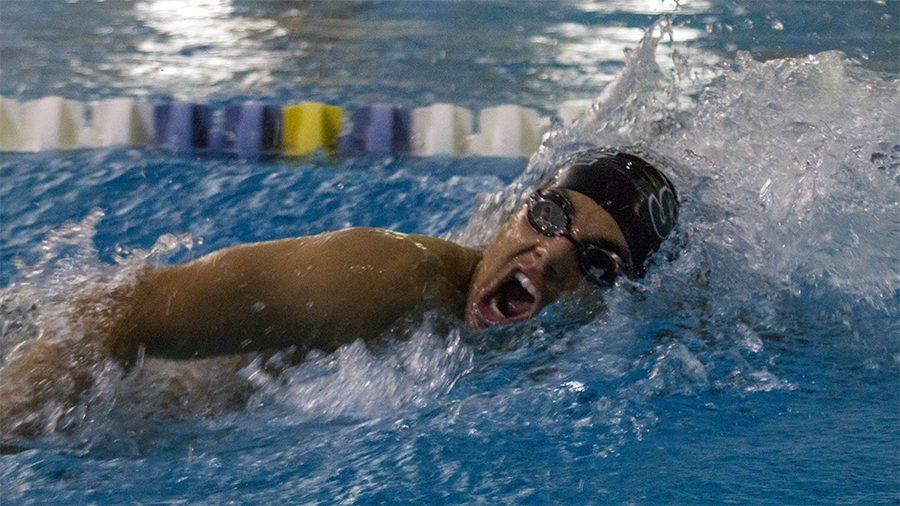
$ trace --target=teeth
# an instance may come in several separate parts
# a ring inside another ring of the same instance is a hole
[[[516,280],[518,281],[536,301],[538,297],[538,291],[529,279],[522,272],[517,272],[515,275]]]
[[[498,301],[497,297],[492,297],[490,305],[491,309],[498,315],[503,315],[500,311],[498,305]]]

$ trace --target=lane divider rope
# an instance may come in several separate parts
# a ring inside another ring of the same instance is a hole
[[[131,147],[156,147],[175,153],[218,153],[250,158],[266,155],[296,156],[309,154],[319,150],[336,151],[347,155],[372,154],[411,154],[415,156],[474,156],[515,157],[530,156],[538,147],[553,118],[543,117],[534,109],[509,104],[481,109],[476,116],[468,109],[443,102],[410,109],[391,104],[376,104],[351,108],[346,114],[344,108],[318,102],[306,102],[284,106],[262,101],[234,102],[216,111],[209,104],[185,101],[143,102],[126,96],[85,103],[56,96],[49,96],[25,102],[0,97],[0,152],[31,152],[124,146]],[[590,106],[591,100],[573,100],[559,104],[554,117],[565,125],[570,124]],[[477,117],[477,130],[473,128]]]

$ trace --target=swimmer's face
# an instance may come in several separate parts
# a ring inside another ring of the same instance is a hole
[[[479,329],[498,324],[515,322],[530,318],[562,295],[572,292],[587,283],[579,267],[573,243],[564,237],[548,237],[535,230],[528,219],[526,204],[508,220],[485,250],[471,282],[466,305],[466,323],[470,328]],[[572,237],[579,242],[602,242],[610,245],[610,249],[627,262],[630,257],[623,233],[611,216],[591,199],[580,193],[568,190],[560,190],[572,205],[570,228]]]

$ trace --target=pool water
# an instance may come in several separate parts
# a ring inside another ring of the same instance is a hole
[[[30,98],[53,93],[84,100],[99,96],[173,94],[222,101],[237,96],[324,99],[341,104],[393,101],[412,106],[442,99],[477,109],[506,101],[548,110],[563,99],[602,95],[600,102],[573,127],[552,132],[532,159],[339,157],[283,158],[251,162],[219,157],[179,157],[148,150],[115,149],[64,153],[0,154],[0,355],[46,330],[78,337],[64,316],[73,293],[120,281],[146,263],[180,262],[237,243],[309,234],[354,225],[444,236],[469,245],[482,245],[535,182],[567,151],[582,145],[640,143],[672,159],[682,207],[679,226],[643,279],[548,307],[537,319],[473,334],[447,315],[433,314],[406,339],[375,349],[357,342],[329,355],[313,353],[301,364],[272,364],[283,357],[178,362],[149,359],[126,376],[108,363],[94,372],[101,382],[75,411],[47,421],[54,428],[37,441],[3,441],[13,451],[0,455],[0,503],[243,502],[340,502],[719,503],[896,503],[900,498],[900,219],[900,108],[897,91],[897,3],[706,2],[570,1],[548,9],[547,3],[335,2],[319,9],[276,1],[251,6],[225,1],[106,3],[3,2],[0,35],[4,96]]]

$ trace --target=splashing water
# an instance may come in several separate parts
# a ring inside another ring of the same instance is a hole
[[[107,364],[97,364],[98,386],[73,417],[78,423],[52,422],[49,426],[75,427],[74,436],[59,434],[58,446],[79,448],[92,455],[179,456],[179,464],[150,467],[158,476],[181,471],[200,484],[224,464],[270,486],[249,500],[304,499],[373,500],[399,496],[412,478],[418,491],[408,498],[454,500],[473,497],[581,502],[617,496],[614,468],[652,444],[656,449],[692,430],[728,447],[734,426],[694,426],[722,411],[758,410],[761,396],[792,395],[797,409],[821,401],[827,409],[839,402],[825,394],[859,375],[886,392],[897,384],[900,284],[895,245],[900,243],[897,202],[900,179],[900,110],[895,79],[858,68],[841,53],[827,52],[807,57],[757,61],[741,53],[735,60],[709,68],[675,52],[671,67],[661,67],[655,50],[671,29],[665,19],[628,55],[626,67],[582,119],[548,134],[525,171],[503,190],[494,181],[462,182],[468,192],[484,186],[499,190],[482,197],[467,226],[445,234],[468,245],[483,245],[526,194],[570,151],[586,145],[638,145],[672,164],[668,169],[682,200],[679,227],[654,258],[648,275],[592,297],[550,305],[538,319],[473,335],[438,316],[382,350],[356,344],[294,364],[289,353],[179,363],[148,359],[127,376]],[[71,314],[72,293],[126,285],[141,266],[194,246],[190,236],[164,235],[148,250],[122,251],[113,266],[100,263],[92,240],[103,213],[95,212],[81,222],[51,232],[38,249],[40,260],[19,266],[20,274],[0,294],[3,357],[48,333],[76,339],[79,330]],[[350,173],[312,184],[313,191],[338,181],[363,199],[366,184]],[[439,209],[425,209],[416,232],[446,233]],[[460,181],[455,177],[420,185],[443,197],[458,197]],[[334,211],[350,224],[361,212],[352,201]],[[679,462],[703,461],[686,449],[697,442],[681,440]],[[29,463],[15,461],[0,476],[10,481]],[[399,181],[422,179],[413,172],[387,167]],[[118,460],[121,469],[144,472],[141,462]],[[406,198],[412,184],[392,190],[398,201]],[[793,438],[809,438],[792,417]],[[218,447],[225,437],[238,449],[229,454]],[[777,445],[779,429],[765,434]],[[564,473],[545,468],[555,462]]]
[[[803,58],[756,61],[745,54],[715,68],[684,68],[688,61],[676,57],[671,73],[661,72],[654,50],[670,27],[665,19],[650,29],[639,47],[629,55],[626,69],[574,126],[549,133],[524,173],[504,190],[483,197],[473,220],[454,238],[469,245],[484,245],[533,188],[568,154],[589,145],[635,145],[663,161],[683,199],[677,231],[656,256],[647,277],[606,295],[609,311],[564,338],[585,340],[576,347],[599,366],[589,373],[603,377],[600,390],[616,392],[598,399],[584,424],[611,426],[594,448],[600,456],[613,453],[632,436],[638,440],[657,418],[649,407],[654,397],[717,391],[764,392],[809,387],[775,373],[786,342],[824,348],[897,371],[900,273],[894,244],[899,244],[900,118],[896,81],[858,68],[840,52],[827,52]],[[558,384],[567,385],[586,367],[580,362],[570,370],[554,372]],[[576,382],[578,395],[583,395],[585,382]]]
[[[669,26],[665,20],[651,28],[641,44],[629,57],[626,69],[595,104],[570,128],[551,132],[525,172],[503,191],[486,196],[468,227],[455,237],[466,244],[483,244],[540,180],[571,152],[587,145],[636,145],[672,164],[669,171],[684,202],[678,236],[668,242],[660,257],[680,257],[644,282],[645,288],[703,277],[704,287],[714,280],[733,298],[749,290],[772,290],[793,297],[847,297],[885,315],[896,314],[900,273],[892,247],[900,238],[897,225],[900,136],[897,126],[900,113],[896,82],[857,68],[839,52],[828,52],[803,58],[758,62],[746,55],[705,74],[716,74],[689,103],[682,99],[696,89],[696,82],[682,83],[678,76],[689,72],[661,73],[655,59],[655,48]],[[764,284],[756,286],[733,282],[750,276]]]

